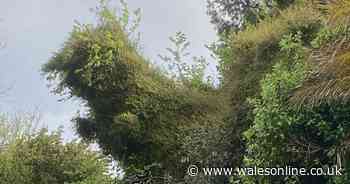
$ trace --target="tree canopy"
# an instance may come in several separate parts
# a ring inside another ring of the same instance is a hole
[[[111,154],[122,166],[128,176],[155,165],[161,169],[155,169],[152,174],[167,178],[173,183],[279,183],[346,183],[349,177],[347,173],[341,176],[224,176],[213,179],[205,176],[190,179],[186,174],[186,168],[190,162],[202,167],[249,167],[253,166],[266,167],[291,166],[300,168],[329,167],[336,165],[349,169],[349,91],[348,75],[349,45],[348,33],[350,5],[348,0],[322,1],[301,1],[266,1],[258,2],[253,21],[242,21],[250,19],[251,1],[210,1],[221,4],[218,9],[215,4],[213,11],[225,11],[230,23],[222,23],[218,18],[222,14],[210,12],[215,22],[224,29],[231,24],[239,29],[228,29],[213,50],[219,60],[219,70],[222,77],[220,87],[195,85],[189,86],[179,82],[145,60],[132,43],[118,18],[112,15],[108,8],[102,9],[99,23],[95,25],[76,25],[64,46],[42,68],[48,79],[58,82],[54,92],[80,98],[88,108],[87,114],[74,118],[78,134],[86,140],[98,143],[105,154]],[[185,48],[186,44],[180,36],[179,49]],[[179,53],[170,50],[178,60]]]
[[[60,184],[64,183],[77,184],[90,184],[95,183],[110,184],[119,180],[109,175],[110,161],[107,157],[96,151],[92,151],[87,144],[77,141],[63,142],[60,130],[50,133],[45,129],[28,129],[28,127],[33,127],[34,123],[31,119],[23,115],[21,120],[11,121],[3,121],[5,118],[0,122],[1,127],[9,127],[14,123],[16,128],[9,130],[10,134],[1,137],[6,144],[0,145],[0,184]]]

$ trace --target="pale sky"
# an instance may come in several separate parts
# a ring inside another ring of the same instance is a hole
[[[70,120],[78,110],[83,108],[79,106],[79,100],[59,102],[60,97],[50,93],[50,89],[45,85],[49,84],[40,73],[40,66],[48,61],[52,54],[60,48],[69,35],[75,20],[82,23],[94,23],[94,14],[88,10],[97,6],[97,0],[0,0],[0,41],[6,42],[6,47],[0,50],[0,88],[12,87],[6,96],[0,98],[0,112],[32,111],[38,108],[43,117],[43,121],[51,130],[61,125],[65,127],[65,138],[70,139],[73,135]],[[214,26],[209,23],[209,18],[206,14],[206,5],[205,0],[127,0],[131,9],[142,8],[142,21],[139,30],[141,34],[141,43],[144,55],[154,61],[159,61],[157,55],[166,53],[165,49],[170,44],[168,38],[178,31],[186,33],[191,43],[190,50],[193,55],[209,57],[209,53],[204,45],[216,40]]]

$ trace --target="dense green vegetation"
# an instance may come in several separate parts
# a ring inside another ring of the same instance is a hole
[[[63,142],[60,130],[50,133],[45,129],[36,121],[38,117],[37,115],[19,114],[15,118],[11,118],[7,115],[1,115],[0,122],[1,130],[4,130],[0,137],[0,184],[60,184],[64,183],[75,184],[92,184],[96,183],[107,184],[115,183],[118,178],[110,176],[109,172],[110,168],[110,160],[97,151],[91,151],[87,144],[77,141]]]
[[[1,164],[0,169],[0,175],[1,179],[0,183],[7,184],[11,183],[16,184],[31,184],[35,183],[42,184],[59,184],[63,183],[80,184],[90,184],[95,183],[108,184],[112,183],[112,178],[106,175],[108,171],[108,162],[101,157],[96,153],[89,151],[86,145],[78,143],[69,143],[63,144],[60,138],[60,134],[55,134],[49,135],[42,130],[39,134],[29,138],[18,139],[15,143],[8,145],[0,154],[0,160]]]
[[[160,170],[156,170],[152,173],[159,176],[171,176],[173,182],[184,180],[191,183],[225,183],[229,182],[258,183],[344,183],[349,176],[307,176],[225,177],[195,179],[186,177],[186,163],[180,162],[182,160],[208,167],[249,166],[269,167],[288,166],[310,168],[340,165],[347,169],[348,161],[347,139],[349,134],[348,77],[348,23],[350,5],[348,1],[339,0],[335,2],[282,1],[258,3],[254,20],[249,19],[248,14],[240,12],[248,19],[241,19],[242,24],[233,26],[233,31],[222,34],[221,42],[212,47],[220,62],[219,69],[222,76],[219,87],[198,84],[198,77],[187,72],[186,77],[178,70],[178,77],[169,78],[164,72],[156,69],[145,60],[131,44],[125,31],[120,28],[120,22],[114,17],[105,17],[96,25],[84,25],[76,27],[63,48],[42,69],[51,78],[59,81],[56,92],[67,92],[72,96],[84,99],[89,110],[85,117],[76,117],[76,124],[79,134],[87,140],[96,141],[106,154],[110,154],[122,164],[127,176],[134,174],[150,165],[159,164]],[[186,41],[178,34],[178,40],[172,39],[178,50],[171,50],[174,56],[174,61],[167,57],[162,58],[181,67],[181,53],[177,53],[182,47],[186,47]]]
[[[59,83],[55,92],[61,92],[68,88],[71,96],[77,96],[84,100],[89,108],[88,114],[84,117],[76,117],[76,125],[79,133],[85,140],[96,141],[102,147],[104,152],[112,155],[125,166],[127,171],[132,170],[155,163],[160,163],[175,175],[183,176],[184,165],[177,161],[186,156],[188,149],[184,149],[187,137],[191,137],[192,130],[202,126],[214,127],[210,125],[221,126],[221,122],[216,115],[223,112],[216,98],[216,91],[208,87],[204,88],[191,88],[183,82],[176,82],[162,74],[141,57],[127,38],[126,33],[122,30],[118,21],[115,17],[105,16],[97,26],[85,25],[75,28],[70,38],[65,44],[64,48],[54,56],[50,62],[44,66],[43,70],[48,73],[50,78],[59,78]],[[207,149],[197,148],[202,152]]]
[[[116,16],[104,0],[97,9],[98,24],[77,24],[62,47],[42,68],[44,75],[55,84],[54,93],[82,100],[88,110],[74,118],[75,127],[82,141],[62,142],[60,132],[49,133],[44,130],[33,131],[30,125],[21,130],[21,122],[12,129],[7,118],[0,118],[0,183],[28,184],[65,183],[77,184],[108,183],[199,183],[294,184],[338,184],[349,183],[350,155],[349,145],[350,129],[350,36],[350,0],[322,1],[294,0],[251,0],[225,1],[209,0],[208,12],[218,29],[219,41],[209,46],[219,61],[220,82],[217,86],[205,79],[205,59],[197,56],[190,62],[186,61],[188,42],[185,35],[179,32],[171,40],[173,47],[167,49],[171,55],[159,55],[169,69],[161,69],[144,58],[140,52],[135,30],[140,20],[139,10],[135,12],[134,24],[130,24],[130,14],[124,1],[122,16]],[[343,168],[342,176],[210,176],[189,177],[186,172],[189,164],[195,164],[199,167],[269,167],[324,168],[337,166]],[[107,174],[109,170],[107,157],[88,148],[87,143],[97,143],[104,155],[111,155],[124,172],[124,177],[117,181]]]

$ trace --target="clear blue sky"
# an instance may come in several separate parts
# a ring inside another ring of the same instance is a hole
[[[48,83],[40,73],[40,68],[43,63],[47,62],[54,52],[60,48],[72,29],[75,20],[84,23],[94,23],[94,14],[89,11],[89,9],[97,6],[98,0],[1,0],[0,5],[0,41],[6,42],[6,47],[0,50],[0,88],[12,87],[6,97],[1,97],[0,102],[0,112],[32,111],[38,108],[42,115],[44,122],[51,130],[61,125],[65,126],[65,138],[71,138],[73,134],[71,127],[70,119],[74,116],[75,112],[81,108],[78,100],[74,101],[59,102],[60,97],[50,93],[50,89],[46,86]],[[174,35],[175,32],[182,31],[187,34],[191,43],[190,51],[195,55],[209,57],[209,53],[204,45],[216,40],[216,35],[213,26],[209,23],[209,19],[206,13],[206,7],[205,0],[127,0],[131,9],[142,8],[142,21],[139,30],[141,33],[141,44],[143,48],[144,55],[154,61],[159,61],[157,55],[166,53],[165,48],[169,46],[169,42],[168,37]]]

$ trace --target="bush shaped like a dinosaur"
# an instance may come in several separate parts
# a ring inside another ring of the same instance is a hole
[[[288,164],[308,168],[315,166],[322,167],[338,164],[347,165],[349,126],[345,123],[350,120],[349,114],[348,89],[350,85],[346,82],[349,74],[347,70],[349,48],[347,42],[348,19],[350,6],[347,0],[339,0],[328,4],[303,1],[296,1],[287,8],[281,9],[252,25],[248,25],[242,30],[234,32],[223,38],[223,44],[216,49],[219,60],[219,69],[223,78],[219,87],[190,87],[176,82],[146,61],[133,45],[117,19],[113,18],[102,19],[97,25],[82,25],[76,26],[61,50],[56,53],[42,69],[48,78],[57,82],[54,92],[80,98],[85,103],[88,110],[84,116],[74,118],[78,132],[85,140],[97,142],[105,153],[113,155],[121,164],[127,175],[134,173],[148,165],[159,164],[162,169],[155,174],[166,175],[179,180],[186,179],[186,168],[190,162],[206,167],[253,166],[276,167]],[[347,175],[340,177],[286,177],[232,177],[231,181],[240,181],[244,183],[338,183],[346,180]],[[229,177],[216,180],[205,178],[198,183],[228,183]],[[323,52],[320,57],[326,64],[322,65],[313,59],[324,48],[331,52]],[[341,16],[334,12],[335,6],[342,12]],[[314,146],[312,152],[303,147]],[[197,181],[189,180],[192,184]],[[343,99],[341,104],[338,99]],[[345,27],[340,30],[339,26]]]

